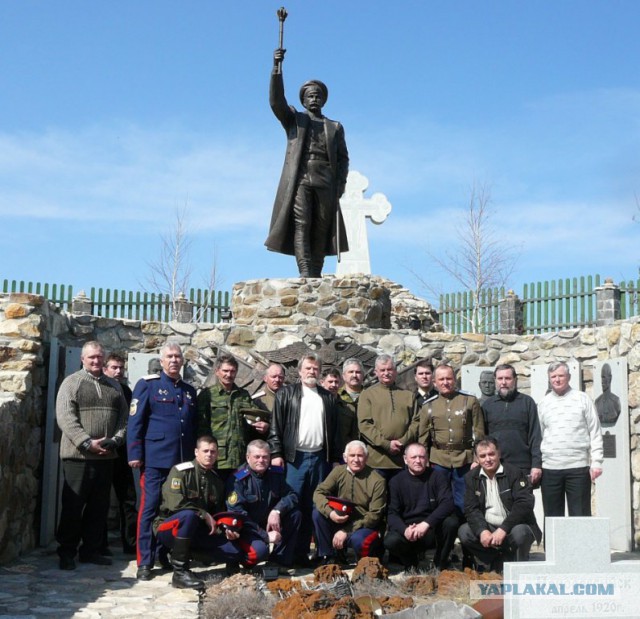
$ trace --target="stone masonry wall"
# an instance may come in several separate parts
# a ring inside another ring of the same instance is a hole
[[[392,353],[401,364],[408,365],[422,356],[450,362],[457,367],[466,364],[493,366],[499,363],[512,363],[517,369],[521,391],[529,393],[531,365],[574,359],[582,364],[583,380],[587,393],[591,392],[593,381],[592,367],[597,360],[619,357],[627,357],[629,372],[629,407],[631,435],[631,460],[635,539],[640,543],[640,322],[638,318],[601,327],[570,330],[552,334],[518,336],[469,334],[458,336],[445,333],[406,329],[355,328],[318,326],[165,323],[107,319],[97,317],[60,315],[37,297],[11,301],[7,295],[0,295],[0,386],[4,403],[0,408],[0,549],[6,549],[8,539],[13,546],[0,554],[0,562],[33,547],[37,518],[38,463],[42,455],[43,411],[46,382],[45,351],[52,331],[66,344],[77,346],[96,338],[110,351],[155,353],[168,338],[183,345],[188,366],[186,376],[197,387],[202,385],[212,366],[218,346],[224,346],[240,357],[249,358],[249,351],[265,352],[294,343],[328,335],[347,336],[357,343],[378,352]],[[17,512],[23,525],[15,525]]]
[[[47,379],[45,363],[50,335],[65,329],[65,321],[42,297],[20,293],[0,296],[0,564],[34,547],[37,541],[37,534],[43,451],[44,415],[46,404],[46,385]]]

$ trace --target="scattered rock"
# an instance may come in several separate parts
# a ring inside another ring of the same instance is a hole
[[[367,580],[387,580],[389,572],[381,563],[378,558],[368,557],[363,557],[358,563],[353,572],[351,579],[353,584],[360,583]]]

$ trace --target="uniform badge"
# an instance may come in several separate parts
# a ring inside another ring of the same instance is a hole
[[[168,395],[169,393],[169,391],[165,389],[159,389],[158,393],[161,395]]]
[[[130,416],[134,416],[136,414],[137,410],[138,399],[133,399],[130,406],[130,410],[129,412]]]
[[[171,479],[171,489],[174,490],[180,490],[181,486],[181,482],[180,478],[175,478],[175,477]]]
[[[192,396],[190,392],[186,392],[186,395],[187,399],[191,400],[192,398]]]
[[[234,505],[236,504],[238,500],[238,496],[236,492],[234,490],[229,496],[227,500],[228,504],[230,505]]]
[[[521,487],[525,487],[526,486],[526,482],[524,480],[520,480],[520,483]]]

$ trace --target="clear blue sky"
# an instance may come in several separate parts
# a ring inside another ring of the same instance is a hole
[[[352,167],[370,179],[369,193],[384,192],[394,207],[386,223],[369,227],[373,272],[390,278],[426,296],[411,271],[446,291],[460,289],[428,259],[457,247],[456,233],[473,182],[490,185],[494,222],[500,235],[518,247],[521,253],[510,284],[518,291],[525,282],[598,273],[618,279],[638,277],[640,224],[632,222],[640,189],[640,36],[640,5],[637,1],[543,0],[534,2],[472,1],[290,0],[286,5],[284,77],[290,102],[296,104],[299,85],[313,76],[327,82],[331,93],[324,112],[344,124]],[[221,288],[245,279],[296,276],[294,258],[269,252],[263,247],[285,149],[285,134],[269,108],[267,90],[278,29],[276,11],[283,2],[163,0],[56,1],[6,0],[0,3],[0,146],[1,277],[72,284],[76,289],[98,286],[139,290],[160,250],[160,235],[173,229],[175,210],[187,205],[194,287],[206,284],[214,245]],[[325,272],[334,272],[336,260],[327,260]]]

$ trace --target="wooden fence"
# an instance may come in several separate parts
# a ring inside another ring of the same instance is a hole
[[[87,296],[92,304],[92,314],[100,317],[150,321],[170,321],[173,314],[173,303],[170,295],[127,290],[92,288]],[[191,288],[187,299],[193,303],[193,322],[214,323],[222,321],[222,313],[229,310],[229,292]],[[23,292],[41,295],[65,311],[70,311],[74,294],[72,286],[63,284],[47,284],[4,279],[2,286],[2,293]]]
[[[523,304],[523,321],[524,333],[535,334],[572,328],[592,326],[596,325],[596,288],[602,285],[600,275],[569,278],[525,284],[522,291],[518,296]],[[482,290],[478,304],[473,304],[473,294],[469,292],[440,295],[440,321],[448,332],[454,333],[475,332],[493,334],[501,332],[500,315],[500,300],[505,298],[505,288]],[[625,319],[639,314],[638,303],[638,293],[640,289],[640,279],[620,282],[620,318]]]

